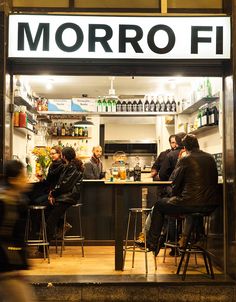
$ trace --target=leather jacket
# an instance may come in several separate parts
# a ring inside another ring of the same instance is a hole
[[[198,149],[193,151],[188,155],[180,159],[179,160],[175,169],[172,175],[173,179],[172,188],[172,196],[169,201],[171,203],[188,206],[197,206],[201,207],[214,205],[218,204],[217,196],[218,184],[218,174],[216,164],[214,158],[209,154]]]
[[[175,168],[177,163],[179,154],[182,149],[182,147],[178,147],[174,150],[171,150],[166,156],[162,163],[160,168],[159,175],[160,180],[166,181],[169,180],[170,176]]]
[[[70,164],[65,165],[64,169],[54,190],[51,191],[51,195],[55,198],[56,203],[61,203],[61,202],[65,203],[74,204],[78,202],[79,196],[80,185],[82,181],[82,178],[83,174],[80,170],[78,166],[73,162],[68,163]]]

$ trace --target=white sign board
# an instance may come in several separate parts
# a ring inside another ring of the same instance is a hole
[[[61,58],[80,59],[84,58],[103,59],[229,59],[231,46],[230,17],[123,17],[99,16],[25,15],[9,15],[9,46],[8,53],[10,58]]]

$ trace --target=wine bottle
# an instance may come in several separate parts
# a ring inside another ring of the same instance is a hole
[[[155,112],[156,110],[155,102],[154,101],[154,97],[152,96],[149,109],[150,109],[150,112]]]
[[[146,99],[144,105],[144,112],[149,112],[150,108],[149,106],[151,105],[149,105],[148,96],[146,96]]]
[[[127,104],[127,110],[128,112],[132,112],[132,104],[130,100],[129,100]]]
[[[141,98],[138,102],[138,112],[143,112],[143,104],[141,100]]]
[[[121,108],[122,112],[126,112],[127,110],[127,105],[125,100],[123,100],[121,104]]]
[[[116,104],[116,110],[117,112],[121,112],[122,108],[121,107],[121,102],[119,99]]]
[[[161,104],[160,103],[158,95],[156,98],[155,109],[156,112],[159,112],[161,108]]]
[[[171,104],[169,96],[168,97],[166,104],[166,110],[164,111],[169,112],[171,111]]]
[[[132,104],[132,110],[133,112],[137,112],[138,110],[138,105],[135,99]]]

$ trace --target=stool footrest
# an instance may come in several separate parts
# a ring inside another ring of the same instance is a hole
[[[64,239],[64,241],[81,240],[82,241],[86,238],[79,236],[65,236]]]

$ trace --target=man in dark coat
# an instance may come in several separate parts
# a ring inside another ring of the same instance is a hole
[[[84,164],[84,173],[83,175],[84,179],[100,179],[104,177],[102,161],[101,162],[102,150],[101,146],[95,146],[94,148],[93,146],[92,152],[93,154],[89,161]]]
[[[171,177],[173,180],[171,197],[165,197],[158,200],[154,207],[152,217],[151,225],[148,233],[147,240],[150,251],[151,249],[157,255],[159,251],[159,244],[158,244],[164,221],[165,214],[187,214],[199,212],[204,213],[211,213],[218,205],[217,192],[218,176],[216,164],[214,158],[209,154],[200,150],[197,138],[196,139],[195,135],[187,134],[182,141],[184,147],[187,155],[179,160],[175,169]]]

